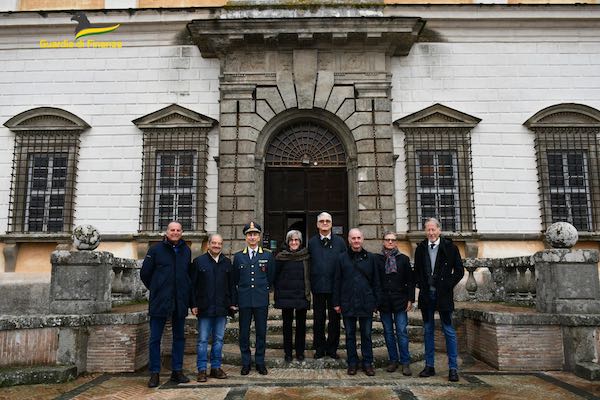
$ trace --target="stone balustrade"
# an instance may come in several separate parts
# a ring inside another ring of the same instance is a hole
[[[493,301],[513,303],[525,305],[534,305],[536,297],[536,266],[533,256],[521,256],[523,257],[497,258],[468,258],[464,260],[464,266],[468,273],[467,280],[465,286],[468,296],[468,300],[475,301]],[[487,269],[492,278],[485,284],[480,286],[475,278],[475,273],[478,269],[480,273]]]

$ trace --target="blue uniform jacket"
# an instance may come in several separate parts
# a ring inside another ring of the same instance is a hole
[[[175,316],[182,319],[188,315],[188,308],[192,299],[192,292],[191,283],[188,273],[191,260],[191,251],[182,239],[175,247],[166,240],[151,246],[145,258],[140,273],[141,280],[149,290],[149,316],[168,318]]]
[[[267,307],[269,303],[269,291],[272,285],[275,274],[275,259],[270,251],[259,247],[256,255],[254,259],[250,262],[248,247],[241,251],[236,253],[233,260],[234,290],[233,302],[241,308],[252,307]]]

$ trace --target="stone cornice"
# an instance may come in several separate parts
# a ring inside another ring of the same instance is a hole
[[[204,57],[217,57],[237,49],[247,49],[251,47],[283,50],[301,47],[306,48],[349,48],[366,47],[383,51],[387,54],[396,56],[407,55],[425,24],[421,18],[415,17],[408,18],[397,17],[336,18],[327,17],[323,18],[287,18],[241,19],[195,20],[188,24],[188,30]]]

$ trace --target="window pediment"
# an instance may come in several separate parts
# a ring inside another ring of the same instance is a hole
[[[84,120],[69,112],[58,108],[50,107],[39,107],[21,113],[9,119],[3,124],[12,131],[62,131],[66,130],[81,131],[88,129],[90,127]]]
[[[214,119],[178,105],[173,104],[164,108],[132,121],[139,129],[164,129],[185,127],[186,128],[203,128],[210,129],[219,122]]]
[[[397,120],[393,122],[398,128],[433,128],[437,127],[452,128],[474,128],[481,120],[481,119],[448,107],[438,103],[422,110]]]
[[[585,105],[573,103],[565,103],[548,107],[538,112],[523,124],[530,129],[541,128],[554,128],[558,127],[583,128],[587,127],[596,128],[600,128],[600,111],[594,108]]]

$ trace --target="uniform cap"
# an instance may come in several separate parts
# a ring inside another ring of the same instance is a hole
[[[246,224],[243,229],[243,234],[245,235],[250,232],[254,232],[261,233],[262,231],[262,229],[260,225],[256,223],[252,222],[251,222],[247,224]]]

